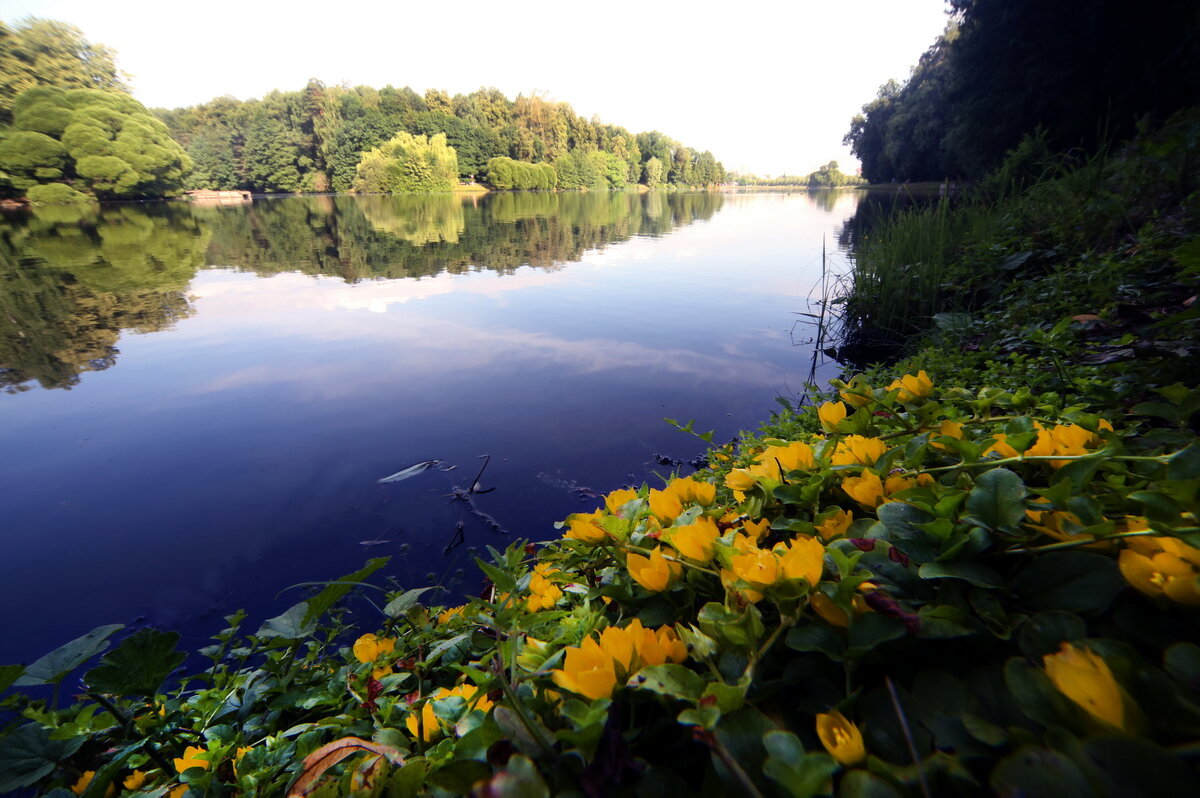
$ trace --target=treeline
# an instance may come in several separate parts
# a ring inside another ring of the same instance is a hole
[[[926,51],[906,82],[888,81],[853,120],[844,141],[862,162],[862,175],[872,182],[917,181],[959,177],[976,178],[996,167],[1026,135],[1040,130],[1050,150],[1059,151],[1079,147],[1089,152],[1106,141],[1124,139],[1134,133],[1140,120],[1159,121],[1200,98],[1200,13],[1194,0],[1152,0],[1134,9],[1121,0],[950,0],[953,15],[944,34]]]
[[[351,191],[394,193],[450,190],[456,182],[488,181],[491,165],[501,164],[495,184],[508,188],[619,189],[634,183],[702,187],[725,182],[726,171],[710,152],[698,152],[658,132],[639,133],[578,115],[568,103],[550,101],[537,94],[509,99],[493,87],[454,97],[434,89],[419,95],[410,88],[328,87],[315,79],[298,92],[276,92],[245,102],[226,96],[195,107],[149,112],[132,97],[110,49],[88,42],[77,28],[53,20],[27,19],[10,27],[0,21],[0,196],[27,196],[35,201],[60,202],[168,196],[185,189],[239,189],[265,193]],[[508,167],[510,162],[539,168]]]
[[[783,175],[776,177],[765,177],[737,174],[730,175],[731,182],[746,186],[828,188],[866,184],[866,179],[857,175],[848,175],[840,171],[838,161],[831,161],[805,176]]]
[[[431,139],[441,135],[456,156],[458,181],[487,181],[492,167],[503,162],[498,180],[505,188],[528,182],[551,188],[617,188],[636,183],[705,186],[725,182],[726,171],[710,152],[698,152],[658,132],[634,134],[624,128],[579,116],[568,103],[553,102],[535,94],[510,100],[495,88],[483,88],[463,96],[430,89],[421,95],[411,89],[329,86],[313,79],[299,92],[273,92],[262,98],[243,102],[226,96],[195,107],[155,111],[188,153],[195,167],[187,182],[189,188],[242,189],[260,192],[340,192],[359,188],[359,167],[364,153],[379,148],[401,133]],[[503,160],[554,166],[555,183],[546,186],[546,170],[520,178]]]

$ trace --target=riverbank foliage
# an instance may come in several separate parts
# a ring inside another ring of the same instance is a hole
[[[1112,0],[1066,0],[1052,4],[1030,0],[950,0],[952,14],[945,33],[927,50],[906,81],[888,80],[852,120],[844,142],[862,162],[862,174],[872,182],[939,181],[948,178],[978,179],[995,168],[1025,136],[1041,128],[1053,151],[1079,147],[1093,152],[1105,140],[1122,140],[1134,135],[1139,118],[1159,124],[1172,113],[1195,103],[1200,91],[1200,18],[1190,0],[1162,0],[1144,13],[1133,13],[1128,4]]]
[[[492,549],[479,563],[489,585],[461,606],[440,605],[432,588],[369,587],[382,559],[329,584],[275,618],[251,624],[239,613],[194,663],[176,649],[176,634],[142,628],[105,652],[118,627],[103,627],[29,665],[0,668],[11,720],[0,739],[0,789],[67,795],[553,795],[747,794],[768,796],[1185,795],[1200,787],[1200,525],[1199,389],[1187,354],[1195,340],[1194,298],[1180,290],[1195,283],[1194,187],[1166,191],[1196,137],[1186,116],[1107,161],[1105,174],[1126,175],[1124,211],[1136,224],[1125,234],[1091,218],[1105,193],[1094,194],[1081,217],[1051,180],[1028,183],[1021,196],[1057,191],[1061,216],[1048,214],[1030,240],[1055,247],[1103,233],[1121,246],[1023,270],[969,315],[947,316],[909,359],[846,377],[809,407],[789,409],[737,443],[710,446],[709,466],[687,477],[612,491],[590,512],[571,515],[551,539]],[[1008,226],[977,233],[967,251],[991,251],[1021,228]],[[353,590],[374,606],[373,619],[352,621],[343,604]]]

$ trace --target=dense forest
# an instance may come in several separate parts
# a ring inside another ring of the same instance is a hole
[[[953,14],[944,34],[923,54],[907,81],[888,80],[853,119],[844,141],[862,162],[862,175],[873,183],[979,177],[995,167],[1026,136],[1040,130],[1051,152],[1077,147],[1090,151],[1103,142],[1124,139],[1135,133],[1140,120],[1155,124],[1200,97],[1200,6],[1188,0],[1151,0],[1134,10],[1120,0],[1064,0],[1052,3],[1012,2],[1008,0],[950,0]]]
[[[502,187],[617,188],[636,183],[702,186],[725,182],[725,170],[710,152],[697,152],[658,132],[634,134],[624,128],[579,116],[570,105],[534,94],[510,100],[496,88],[483,88],[462,96],[431,89],[420,95],[410,88],[332,87],[312,79],[301,92],[274,92],[261,99],[242,102],[226,96],[197,107],[155,111],[195,163],[190,187],[278,192],[318,192],[376,188],[372,179],[360,180],[359,167],[365,153],[387,145],[398,133],[432,139],[441,136],[457,157],[456,174],[459,181],[487,180],[496,159],[553,166],[558,181],[551,185],[511,185],[501,177]]]
[[[410,88],[327,86],[314,78],[301,91],[275,91],[260,99],[243,101],[224,96],[193,108],[147,110],[132,97],[109,49],[89,43],[78,29],[60,22],[29,18],[11,27],[0,22],[0,194],[50,202],[167,196],[186,189],[236,189],[267,193],[350,191],[395,193],[450,190],[456,182],[483,182],[499,188],[619,189],[629,185],[704,187],[726,182],[725,167],[709,152],[699,152],[657,131],[634,134],[625,128],[580,116],[571,106],[533,93],[511,100],[494,87],[452,96],[434,88],[420,95]]]

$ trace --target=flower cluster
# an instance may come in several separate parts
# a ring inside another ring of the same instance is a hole
[[[580,646],[566,647],[563,668],[551,671],[554,682],[559,686],[590,699],[610,698],[618,683],[623,683],[644,667],[669,663],[682,663],[687,657],[687,649],[671,626],[663,626],[653,630],[643,627],[639,620],[635,619],[625,628],[611,626],[605,629],[597,636],[584,639]]]

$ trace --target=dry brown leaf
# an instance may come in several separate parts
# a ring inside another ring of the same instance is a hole
[[[404,760],[403,755],[396,749],[354,737],[345,737],[327,744],[309,754],[303,761],[303,769],[289,791],[288,798],[303,798],[315,789],[318,782],[325,772],[345,759],[361,751],[372,753],[385,758],[394,764],[403,764]]]

